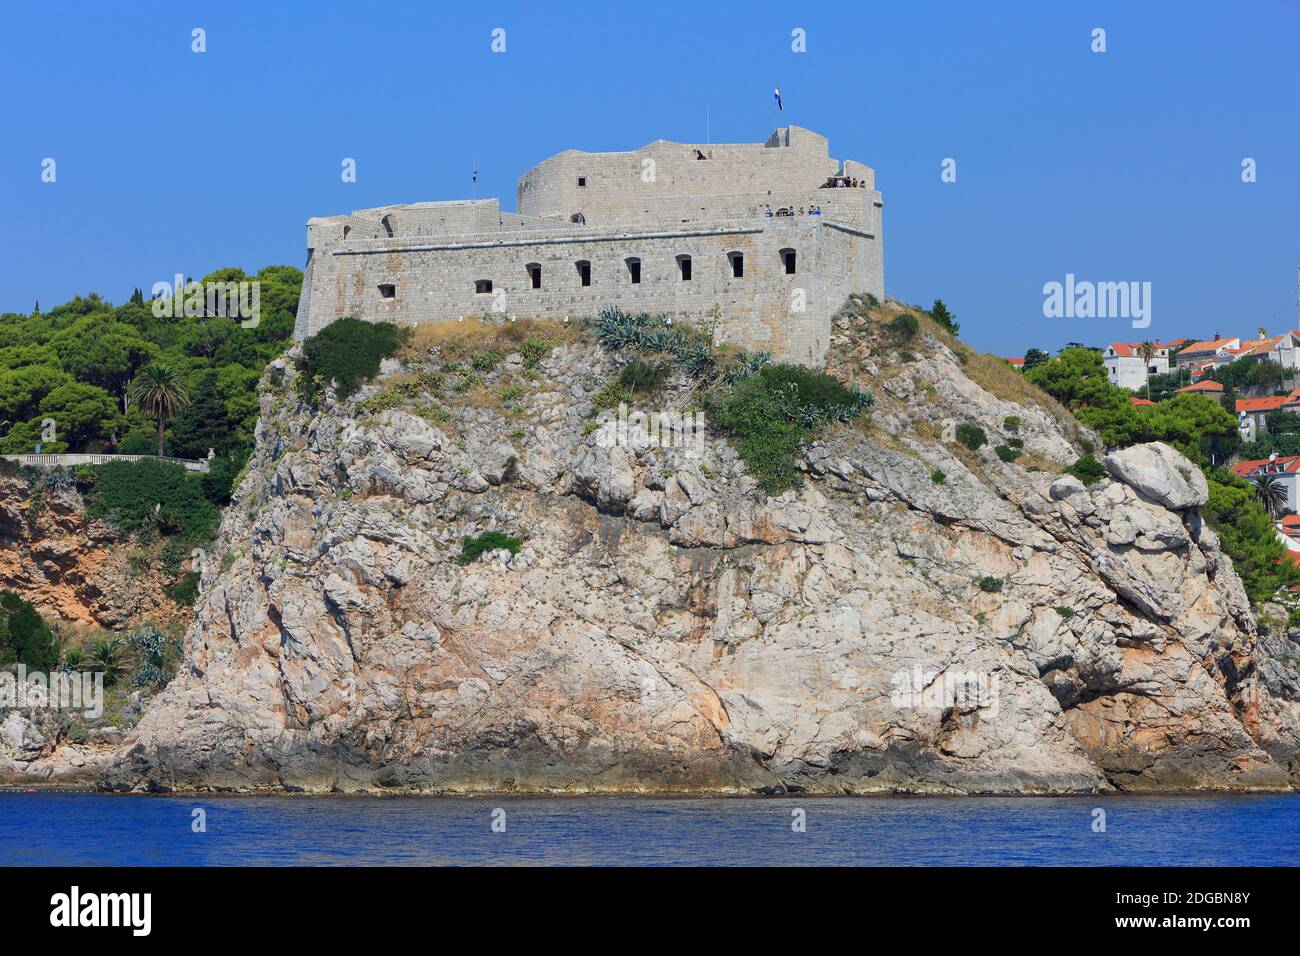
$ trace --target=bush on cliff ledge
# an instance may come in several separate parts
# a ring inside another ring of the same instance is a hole
[[[492,550],[505,549],[513,555],[518,553],[522,544],[522,540],[497,531],[487,531],[476,537],[466,537],[463,541],[462,550],[457,560],[459,564],[466,565],[476,560],[485,553]]]
[[[872,395],[843,384],[829,375],[796,365],[771,363],[729,388],[711,393],[705,398],[705,411],[728,433],[763,491],[774,495],[799,484],[801,477],[797,464],[799,447],[833,421],[847,422],[858,418],[873,402]]]
[[[357,391],[364,382],[371,380],[378,375],[382,359],[393,356],[405,344],[411,333],[409,329],[385,322],[370,323],[346,317],[334,322],[304,341],[298,365],[300,370],[299,387],[305,398],[315,399],[334,381],[338,397],[345,398]]]

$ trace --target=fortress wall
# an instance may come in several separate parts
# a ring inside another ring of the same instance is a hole
[[[829,343],[830,318],[851,291],[867,291],[883,297],[882,204],[869,167],[830,159],[825,138],[797,127],[778,130],[768,144],[683,145],[661,141],[631,153],[562,153],[540,164],[520,179],[520,213],[502,212],[496,199],[422,203],[355,211],[351,215],[312,219],[308,225],[309,256],[294,335],[303,339],[341,317],[412,324],[456,319],[489,312],[559,319],[591,315],[610,305],[709,323],[718,341],[769,352],[780,359],[820,365]],[[766,217],[763,206],[806,208],[819,204],[822,216]],[[829,176],[843,173],[865,181],[867,188],[819,188]],[[744,277],[733,277],[728,252],[744,255]],[[797,273],[786,275],[781,252],[795,249]],[[642,282],[633,285],[626,259],[640,258]],[[682,281],[677,257],[691,256],[692,280]],[[542,288],[532,289],[527,264],[542,267]],[[591,285],[581,285],[578,260],[590,261]],[[644,159],[656,161],[653,181],[641,178]],[[475,280],[491,280],[491,291],[475,292]],[[585,224],[568,222],[569,211],[582,211]],[[697,147],[713,158],[694,159]]]
[[[829,316],[857,286],[852,278],[851,245],[814,217],[716,224],[708,231],[695,227],[665,236],[665,230],[591,240],[569,234],[535,244],[515,243],[476,248],[441,242],[404,250],[391,245],[366,251],[346,251],[346,246],[314,250],[299,314],[299,336],[309,335],[342,316],[407,324],[453,319],[494,311],[523,316],[558,318],[591,315],[610,304],[632,311],[661,312],[696,323],[713,319],[715,305],[721,316],[714,330],[717,340],[752,350],[770,351],[780,359],[820,363],[829,336]],[[786,275],[780,249],[796,250],[796,274]],[[641,284],[631,284],[626,258],[641,259]],[[744,277],[732,277],[729,251],[743,254]],[[692,280],[682,281],[677,256],[685,254],[692,259]],[[526,264],[542,266],[542,288],[532,290]],[[591,286],[581,286],[576,261],[591,262]],[[474,282],[480,279],[492,279],[492,293],[475,293]],[[396,286],[395,298],[384,298],[378,289],[382,282]],[[821,277],[829,263],[832,279]]]

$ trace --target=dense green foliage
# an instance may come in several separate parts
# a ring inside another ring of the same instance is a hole
[[[1023,358],[1023,371],[1028,371],[1050,360],[1049,353],[1037,348],[1030,348],[1026,352]]]
[[[300,372],[299,385],[305,397],[316,398],[333,381],[338,397],[347,397],[356,392],[363,383],[377,377],[382,359],[394,355],[410,337],[410,330],[390,323],[371,323],[347,317],[334,322],[304,341],[299,366]],[[485,353],[475,357],[475,368],[489,360]]]
[[[0,666],[21,663],[31,670],[46,673],[53,671],[58,662],[58,644],[49,626],[39,615],[31,604],[12,591],[0,591]]]
[[[190,396],[192,413],[181,412],[167,422],[165,440],[171,453],[204,458],[209,448],[236,459],[250,447],[258,409],[255,385],[266,363],[284,349],[290,340],[303,274],[293,267],[270,266],[249,277],[238,269],[221,269],[203,278],[204,282],[258,281],[261,316],[256,327],[245,328],[235,316],[175,317],[171,309],[157,317],[151,302],[138,295],[118,307],[91,292],[46,312],[0,315],[0,420],[14,423],[0,428],[0,453],[32,453],[38,443],[45,452],[111,452],[153,454],[157,449],[157,415],[128,400],[132,384],[145,368],[156,363],[173,368],[178,386]],[[44,419],[55,421],[56,439],[42,438]]]
[[[1281,457],[1300,454],[1300,416],[1286,412],[1275,412],[1266,416],[1267,433],[1258,433],[1255,441],[1241,444],[1236,451],[1242,460],[1266,459],[1274,451]]]
[[[1285,377],[1283,367],[1272,360],[1253,358],[1242,358],[1210,371],[1204,376],[1208,380],[1212,380],[1238,391],[1250,388],[1261,388],[1271,391],[1281,387]]]
[[[157,422],[157,456],[163,456],[165,444],[165,423],[190,404],[190,396],[180,371],[171,363],[156,360],[142,368],[131,382],[128,391],[128,398],[131,404]]]
[[[801,477],[795,460],[800,446],[832,421],[853,421],[873,403],[872,396],[841,383],[832,377],[799,365],[769,363],[739,382],[709,394],[705,401],[707,411],[735,442],[737,450],[764,491],[774,494],[799,484]]]
[[[186,541],[204,541],[215,533],[219,518],[218,506],[204,494],[204,477],[187,474],[180,465],[151,459],[130,462],[116,461],[97,466],[91,471],[93,483],[85,492],[90,515],[109,519],[124,531],[175,535]]]
[[[1205,518],[1219,535],[1222,548],[1230,557],[1250,599],[1257,602],[1270,599],[1279,588],[1300,582],[1300,569],[1289,560],[1286,548],[1276,535],[1272,519],[1257,499],[1255,486],[1223,469],[1208,467],[1205,471],[1209,486],[1209,500],[1202,510]]]
[[[1168,373],[1152,375],[1148,378],[1147,390],[1143,392],[1144,397],[1157,402],[1173,396],[1179,389],[1191,384],[1190,370],[1183,368]]]
[[[1059,355],[1025,373],[1028,380],[1042,388],[1073,411],[1080,421],[1096,429],[1108,447],[1122,447],[1141,442],[1160,441],[1169,443],[1194,461],[1202,461],[1209,457],[1221,458],[1231,453],[1238,439],[1236,418],[1216,400],[1189,393],[1176,394],[1151,406],[1134,406],[1129,391],[1110,384],[1101,354],[1085,348],[1065,348]]]
[[[497,531],[487,531],[475,537],[466,537],[463,541],[462,550],[457,560],[459,564],[465,565],[477,559],[483,554],[491,550],[504,549],[513,554],[517,554],[522,544],[522,540]]]
[[[519,348],[526,369],[534,369],[550,352],[553,346],[544,339],[536,336],[530,336],[522,341]]]
[[[162,687],[176,670],[176,660],[181,650],[180,642],[165,635],[151,624],[146,624],[128,637],[126,644],[136,659],[136,671],[132,681],[135,687]]]

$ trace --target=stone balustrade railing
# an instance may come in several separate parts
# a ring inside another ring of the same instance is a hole
[[[40,468],[53,468],[83,465],[98,465],[113,461],[126,461],[157,460],[181,465],[186,471],[204,473],[209,472],[209,462],[205,460],[194,460],[146,455],[104,454],[27,454],[25,455],[0,455],[0,460],[16,463],[21,466]]]

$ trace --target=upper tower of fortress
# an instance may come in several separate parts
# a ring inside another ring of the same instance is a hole
[[[400,246],[403,239],[568,227],[591,228],[668,226],[762,216],[766,207],[819,205],[826,218],[871,230],[873,203],[880,205],[872,169],[860,163],[830,158],[827,138],[796,125],[777,129],[765,143],[729,144],[690,144],[659,140],[629,152],[591,152],[568,150],[546,159],[523,174],[517,186],[516,213],[501,210],[498,199],[421,202],[357,210],[349,215],[313,218],[308,224],[308,247],[335,246],[341,241],[378,240]],[[820,189],[834,175],[853,179],[858,189]]]
[[[834,175],[854,177],[867,190],[874,190],[874,171],[858,162],[838,162],[829,156],[828,139],[809,130],[792,126],[776,130],[765,144],[683,144],[661,139],[634,151],[597,153],[569,150],[553,156],[524,173],[518,184],[517,209],[521,215],[569,222],[580,215],[587,225],[662,223],[748,215],[755,206],[784,204],[793,195],[811,194]]]

